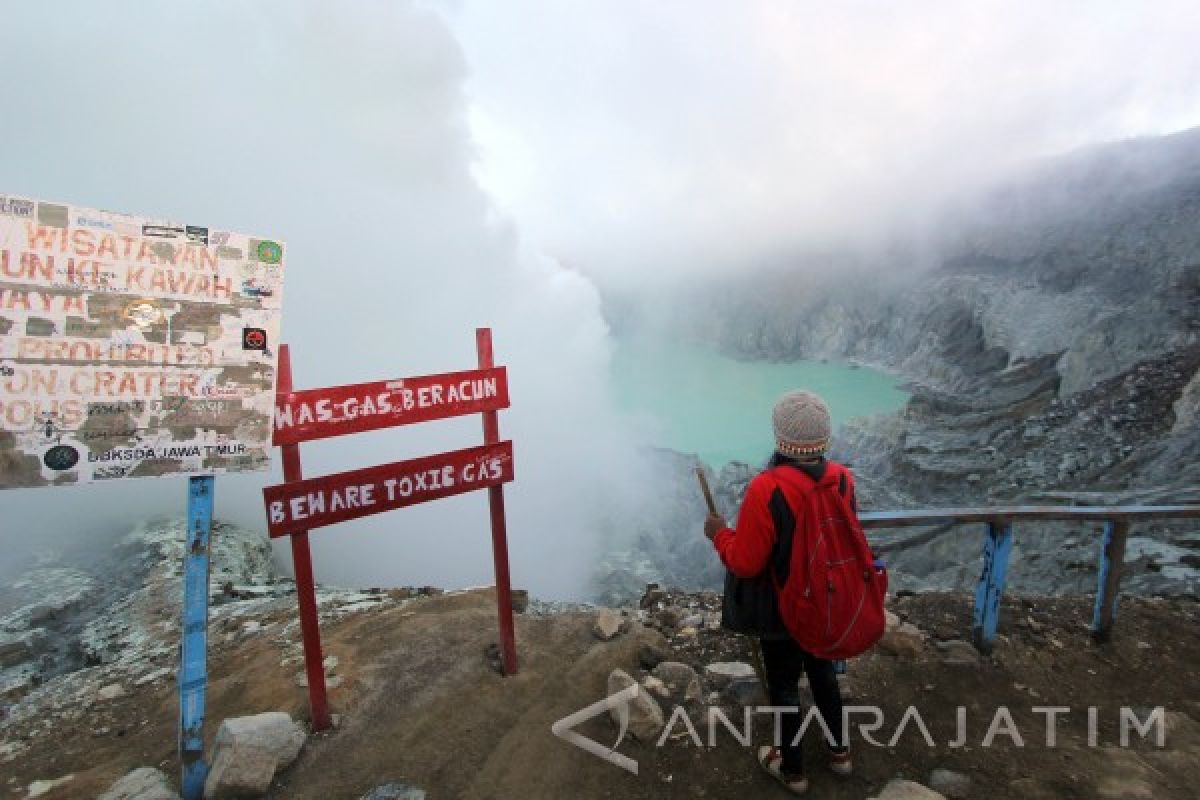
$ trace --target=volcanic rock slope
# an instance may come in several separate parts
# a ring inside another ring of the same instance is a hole
[[[904,380],[913,397],[901,411],[845,424],[832,454],[856,469],[862,507],[873,510],[1035,502],[1106,503],[1200,501],[1200,129],[1169,136],[1106,145],[1042,163],[1022,176],[968,201],[941,221],[937,235],[871,258],[831,257],[788,270],[691,290],[675,330],[744,359],[838,359],[884,368]],[[1073,591],[1095,587],[1096,528],[1039,523],[1020,528],[1014,585],[1032,591]],[[978,577],[980,538],[963,529],[884,536],[901,586],[948,588],[965,586]],[[1132,543],[1132,591],[1198,594],[1200,523],[1140,526]],[[694,534],[697,512],[680,507],[662,535],[669,551],[687,551],[678,527]],[[662,542],[617,567],[653,580],[645,556],[665,570]],[[721,488],[735,502],[755,467],[731,465],[723,473]],[[712,570],[697,557],[690,585],[714,586]],[[680,483],[694,480],[681,470]]]

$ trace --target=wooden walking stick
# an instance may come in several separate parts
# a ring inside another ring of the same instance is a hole
[[[695,469],[698,480],[710,514],[716,514],[718,513],[703,467],[698,465]]]
[[[763,686],[767,686],[765,666],[763,660],[759,639],[755,636],[747,636],[750,641],[751,656],[755,662],[755,666],[760,677],[760,681]],[[700,486],[710,514],[719,514],[704,471],[703,467],[698,465],[695,469]]]

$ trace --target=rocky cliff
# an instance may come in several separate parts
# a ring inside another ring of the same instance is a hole
[[[866,509],[1053,501],[1083,503],[1200,502],[1200,404],[1200,132],[1199,128],[1171,136],[1112,144],[1040,163],[1015,179],[965,200],[936,224],[937,235],[915,234],[884,254],[805,256],[790,267],[677,290],[673,306],[687,312],[665,322],[666,330],[752,360],[834,359],[854,361],[890,370],[905,380],[913,398],[898,413],[854,421],[841,430],[833,455],[856,468]],[[1075,590],[1094,584],[1095,537],[1053,525],[1037,525],[1021,541],[1021,564],[1012,577],[1032,591]],[[978,574],[979,537],[948,532],[893,537],[892,555],[904,581],[947,588],[964,586]],[[1134,571],[1144,567],[1149,576],[1129,582],[1134,590],[1197,593],[1200,524],[1141,529]],[[649,314],[619,301],[618,326],[636,326]],[[735,494],[751,469],[727,471],[726,491]],[[695,567],[690,585],[715,585],[708,565]],[[641,551],[662,565],[662,542]],[[678,523],[694,526],[696,513],[680,510]]]

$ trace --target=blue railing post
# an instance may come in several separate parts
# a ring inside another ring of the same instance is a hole
[[[207,676],[206,658],[211,531],[215,480],[214,476],[196,476],[189,479],[187,529],[185,537],[183,618],[183,633],[178,680],[180,715],[179,751],[182,769],[182,795],[185,800],[198,800],[202,798],[208,767],[204,760],[203,730]]]
[[[994,521],[988,523],[987,534],[983,557],[984,561],[982,574],[976,590],[972,630],[972,638],[977,649],[984,654],[991,653],[997,629],[1001,600],[1005,585],[1008,565],[1013,540],[1011,521]]]
[[[1115,520],[1107,520],[1104,525],[1104,536],[1099,561],[1097,590],[1092,627],[1092,637],[1098,641],[1107,641],[1110,637],[1116,618],[1120,580],[1124,565],[1125,548],[1128,534],[1129,524],[1127,519],[1119,518]]]

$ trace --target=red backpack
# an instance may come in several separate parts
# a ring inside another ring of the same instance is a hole
[[[796,520],[786,578],[781,585],[776,575],[779,612],[786,628],[804,650],[819,658],[838,661],[862,654],[881,638],[885,629],[884,599],[888,583],[887,571],[876,564],[859,521],[848,499],[853,486],[851,473],[844,466],[830,461],[818,482],[799,469],[783,466],[770,470]]]

